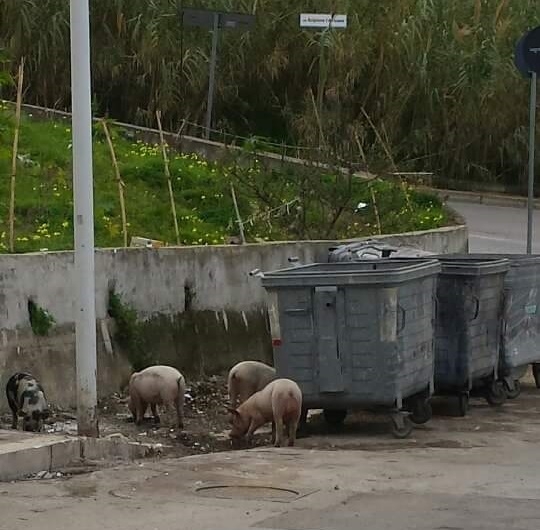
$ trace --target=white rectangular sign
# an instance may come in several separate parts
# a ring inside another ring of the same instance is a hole
[[[347,27],[347,15],[334,15],[332,18],[332,14],[300,14],[300,27],[309,28],[336,28],[343,29]]]

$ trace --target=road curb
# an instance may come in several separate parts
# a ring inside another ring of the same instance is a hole
[[[512,196],[497,194],[440,189],[421,186],[417,189],[436,195],[441,198],[444,202],[451,201],[457,201],[495,206],[518,207],[526,208],[527,204],[527,197]],[[533,203],[535,209],[540,209],[540,199],[535,199]]]
[[[99,439],[87,438],[64,438],[41,440],[37,434],[35,437],[27,438],[10,443],[8,448],[3,448],[0,444],[0,482],[18,480],[45,471],[49,473],[60,471],[64,468],[83,464],[88,461],[101,461],[105,463],[117,463],[128,462],[162,454],[164,449],[160,444],[146,444],[127,441],[123,438],[103,438]]]

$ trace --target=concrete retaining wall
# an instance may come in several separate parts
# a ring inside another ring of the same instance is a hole
[[[109,289],[114,289],[125,303],[136,310],[143,323],[141,341],[152,360],[176,366],[188,375],[217,372],[227,368],[236,361],[247,358],[271,360],[271,350],[268,338],[265,298],[259,279],[247,275],[252,269],[271,270],[288,266],[288,258],[294,256],[304,263],[327,260],[328,248],[337,242],[310,241],[231,246],[104,250],[96,250],[96,295],[99,393],[103,396],[118,390],[126,383],[131,370],[125,355],[113,341],[113,350],[107,347],[110,337],[114,337],[114,324],[107,315]],[[73,321],[75,283],[72,252],[0,255],[0,384],[1,388],[15,370],[29,370],[42,380],[51,401],[68,407],[75,404],[74,326]],[[389,242],[410,244],[436,252],[461,252],[467,250],[467,228],[461,226],[385,237]],[[56,322],[47,337],[35,336],[29,325],[28,304],[29,298],[52,314]],[[0,409],[5,409],[4,393],[0,391]]]

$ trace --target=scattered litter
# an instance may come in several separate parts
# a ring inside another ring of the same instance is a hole
[[[60,478],[64,476],[65,475],[61,472],[51,472],[44,470],[37,473],[29,475],[26,479],[27,480],[50,480],[56,478]]]
[[[132,497],[128,495],[117,492],[113,490],[111,490],[107,493],[112,496],[117,498],[124,499],[131,499]]]
[[[120,440],[128,442],[129,440],[126,436],[121,433],[117,432],[118,433],[113,433],[105,436],[105,438],[109,439]]]

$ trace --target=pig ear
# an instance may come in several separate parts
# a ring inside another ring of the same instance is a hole
[[[230,411],[230,413],[235,415],[239,415],[238,411],[234,408],[228,406],[226,407],[228,411],[229,413]]]

